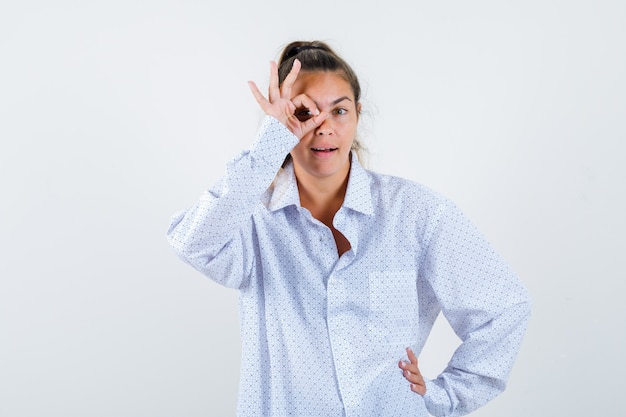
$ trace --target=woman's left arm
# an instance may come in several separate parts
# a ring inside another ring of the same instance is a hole
[[[480,407],[503,391],[519,349],[529,320],[531,303],[528,291],[518,277],[495,251],[463,213],[454,204],[447,202],[439,212],[439,217],[427,241],[427,252],[420,273],[431,287],[442,308],[442,312],[462,342],[454,354],[446,369],[435,380],[425,380],[424,400],[430,413],[436,416],[458,416],[466,414]]]

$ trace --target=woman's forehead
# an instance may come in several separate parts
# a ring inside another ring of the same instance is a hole
[[[342,97],[347,97],[354,102],[354,94],[350,85],[341,74],[334,72],[301,72],[296,80],[292,89],[292,97],[302,94],[306,94],[316,101],[328,102],[332,102]]]

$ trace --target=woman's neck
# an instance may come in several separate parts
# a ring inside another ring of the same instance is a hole
[[[301,206],[308,209],[314,217],[330,227],[334,216],[343,203],[347,188],[349,173],[349,165],[347,172],[341,176],[334,177],[320,178],[313,177],[305,174],[299,176],[296,169],[296,175]]]

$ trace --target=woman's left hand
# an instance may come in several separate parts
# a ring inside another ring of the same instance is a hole
[[[424,379],[418,367],[418,360],[410,348],[406,348],[406,350],[410,363],[399,361],[399,366],[403,371],[403,375],[410,383],[410,387],[412,391],[417,393],[423,396],[426,392],[426,388]]]

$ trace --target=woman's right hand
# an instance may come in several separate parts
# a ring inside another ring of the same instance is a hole
[[[280,87],[279,86],[279,81],[277,64],[273,60],[270,64],[270,83],[269,87],[268,98],[266,99],[252,80],[248,82],[250,89],[256,100],[266,114],[273,117],[282,123],[296,136],[301,139],[307,134],[322,124],[325,119],[330,115],[326,112],[320,112],[315,103],[312,99],[304,94],[301,94],[295,97],[291,97],[293,86],[296,80],[301,67],[300,61],[295,59],[292,68]],[[311,116],[297,118],[295,111],[305,109],[309,111]]]

